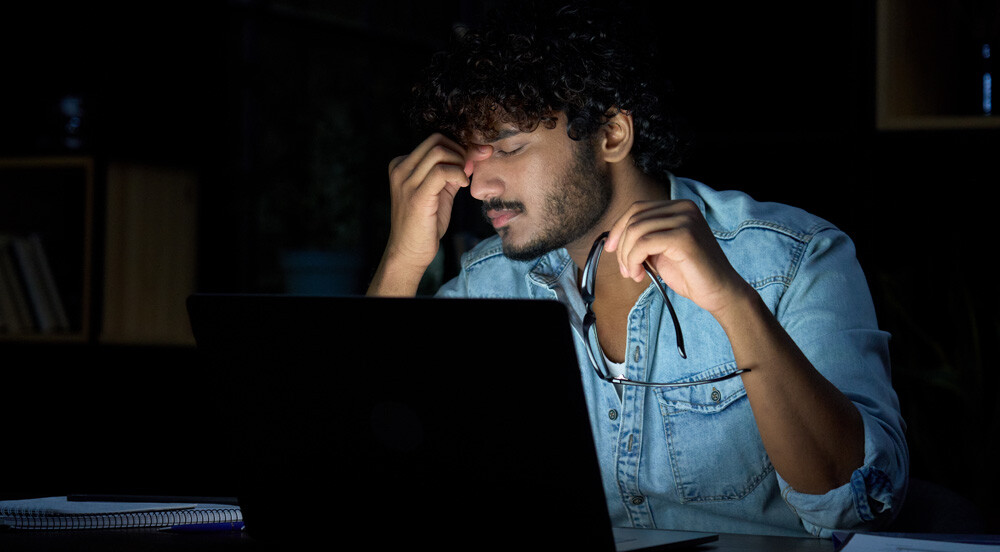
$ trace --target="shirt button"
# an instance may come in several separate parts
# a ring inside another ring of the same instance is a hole
[[[713,387],[711,394],[711,398],[714,402],[719,403],[721,399],[721,394],[718,390],[718,389]]]
[[[616,420],[618,416],[618,412],[614,409],[610,409],[608,413],[608,416],[610,420]]]
[[[635,496],[631,498],[631,503],[636,506],[641,505],[644,503],[644,497],[642,496]]]
[[[639,362],[640,356],[640,347],[638,346],[637,345],[634,351],[634,357],[633,357],[635,362]]]

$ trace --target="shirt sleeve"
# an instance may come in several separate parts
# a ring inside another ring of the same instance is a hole
[[[435,294],[435,297],[456,298],[468,297],[468,291],[466,285],[466,280],[464,272],[446,282],[439,288]]]
[[[783,500],[797,513],[806,529],[815,535],[828,536],[835,530],[874,530],[894,519],[902,504],[908,479],[909,459],[898,398],[891,384],[888,333],[879,330],[868,284],[857,260],[853,242],[839,230],[830,228],[816,233],[806,246],[788,287],[777,305],[776,314],[779,321],[814,366],[856,405],[864,424],[865,453],[863,465],[853,473],[850,482],[823,495],[813,495],[797,492],[778,475]]]

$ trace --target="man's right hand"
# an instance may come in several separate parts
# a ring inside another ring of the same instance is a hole
[[[467,149],[456,142],[440,134],[432,134],[408,155],[395,158],[389,164],[391,211],[390,219],[391,225],[389,240],[381,263],[368,291],[369,295],[414,295],[424,272],[437,254],[440,241],[448,227],[455,196],[461,188],[469,186],[475,163],[491,156],[494,148],[487,145],[473,145]]]

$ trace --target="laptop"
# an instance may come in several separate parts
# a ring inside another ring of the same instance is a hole
[[[349,540],[372,549],[431,545],[438,549],[464,549],[485,543],[498,547],[619,551],[684,546],[715,540],[716,534],[619,529],[611,529],[566,309],[556,301],[481,299],[331,297],[194,294],[187,305],[199,352],[215,371],[224,370],[231,383],[229,395],[219,399],[232,402],[232,423],[219,433],[232,441],[238,460],[234,470],[247,531],[256,538],[281,542],[320,537]]]

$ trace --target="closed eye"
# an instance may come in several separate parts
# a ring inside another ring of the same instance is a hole
[[[493,156],[501,158],[508,157],[514,155],[523,149],[523,146],[520,146],[508,151],[502,150],[498,150],[500,149],[495,150]]]

